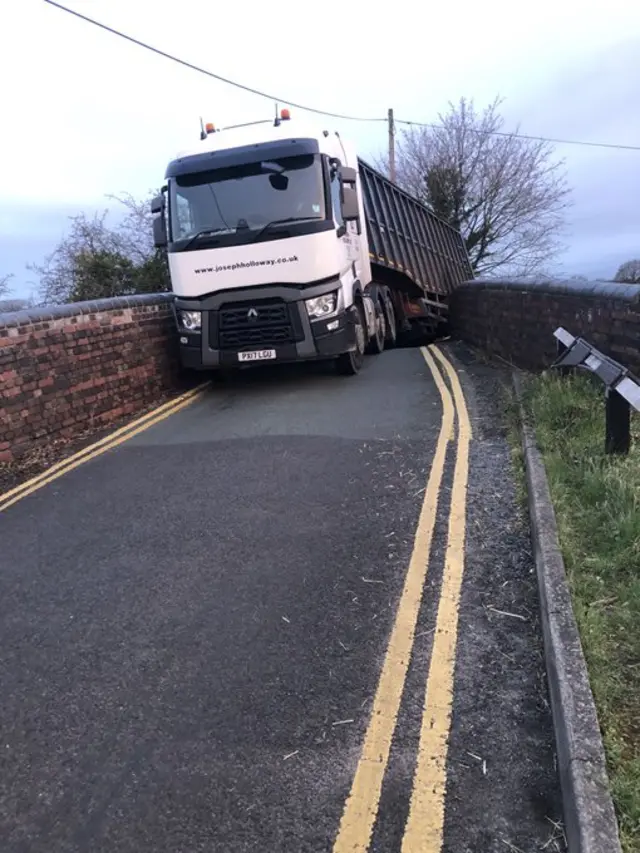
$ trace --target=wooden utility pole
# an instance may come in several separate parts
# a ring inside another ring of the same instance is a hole
[[[395,129],[393,108],[389,108],[388,113],[388,128],[389,162],[390,179],[394,182],[396,177],[395,158]]]

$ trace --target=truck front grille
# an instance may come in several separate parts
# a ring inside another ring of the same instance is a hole
[[[219,349],[240,349],[246,347],[261,347],[276,346],[295,342],[299,338],[294,331],[289,305],[282,301],[271,300],[253,303],[231,304],[222,306],[219,312]]]

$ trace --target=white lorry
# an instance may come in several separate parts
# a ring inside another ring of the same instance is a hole
[[[203,129],[199,146],[180,153],[166,168],[166,184],[152,205],[155,245],[167,250],[182,365],[195,370],[226,370],[251,363],[333,359],[341,373],[354,374],[360,370],[366,352],[378,353],[405,334],[415,339],[436,335],[447,323],[447,299],[454,286],[473,276],[461,235],[357,157],[356,150],[337,133],[295,124],[284,109],[277,119],[218,131],[210,124]]]

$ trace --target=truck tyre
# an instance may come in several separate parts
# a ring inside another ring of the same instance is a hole
[[[367,353],[375,355],[382,353],[385,345],[386,331],[386,321],[384,308],[381,301],[376,300],[375,304],[376,316],[376,329],[374,334],[371,339],[367,348]]]
[[[336,365],[338,373],[345,375],[356,375],[360,370],[363,364],[366,346],[366,325],[362,303],[357,300],[355,304],[356,328],[356,347],[354,351],[347,352],[342,354],[337,358]]]
[[[394,306],[391,300],[387,298],[385,308],[386,325],[385,344],[386,348],[390,349],[396,346],[398,334],[397,327],[397,323]]]

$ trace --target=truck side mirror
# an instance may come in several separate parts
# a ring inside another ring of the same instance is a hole
[[[343,186],[342,215],[345,222],[359,220],[359,206],[357,192],[353,187],[347,186]]]
[[[164,195],[161,193],[152,199],[150,207],[151,207],[151,213],[155,215],[164,212]]]
[[[153,223],[153,234],[154,244],[156,248],[161,248],[166,247],[168,242],[167,235],[165,211],[165,202],[164,193],[153,198],[150,208],[151,212],[154,216]]]
[[[343,184],[356,184],[356,171],[353,167],[341,166],[340,169],[340,179]]]
[[[157,248],[162,248],[166,247],[168,242],[166,230],[165,218],[162,214],[154,218],[153,223],[153,234],[154,246]]]

